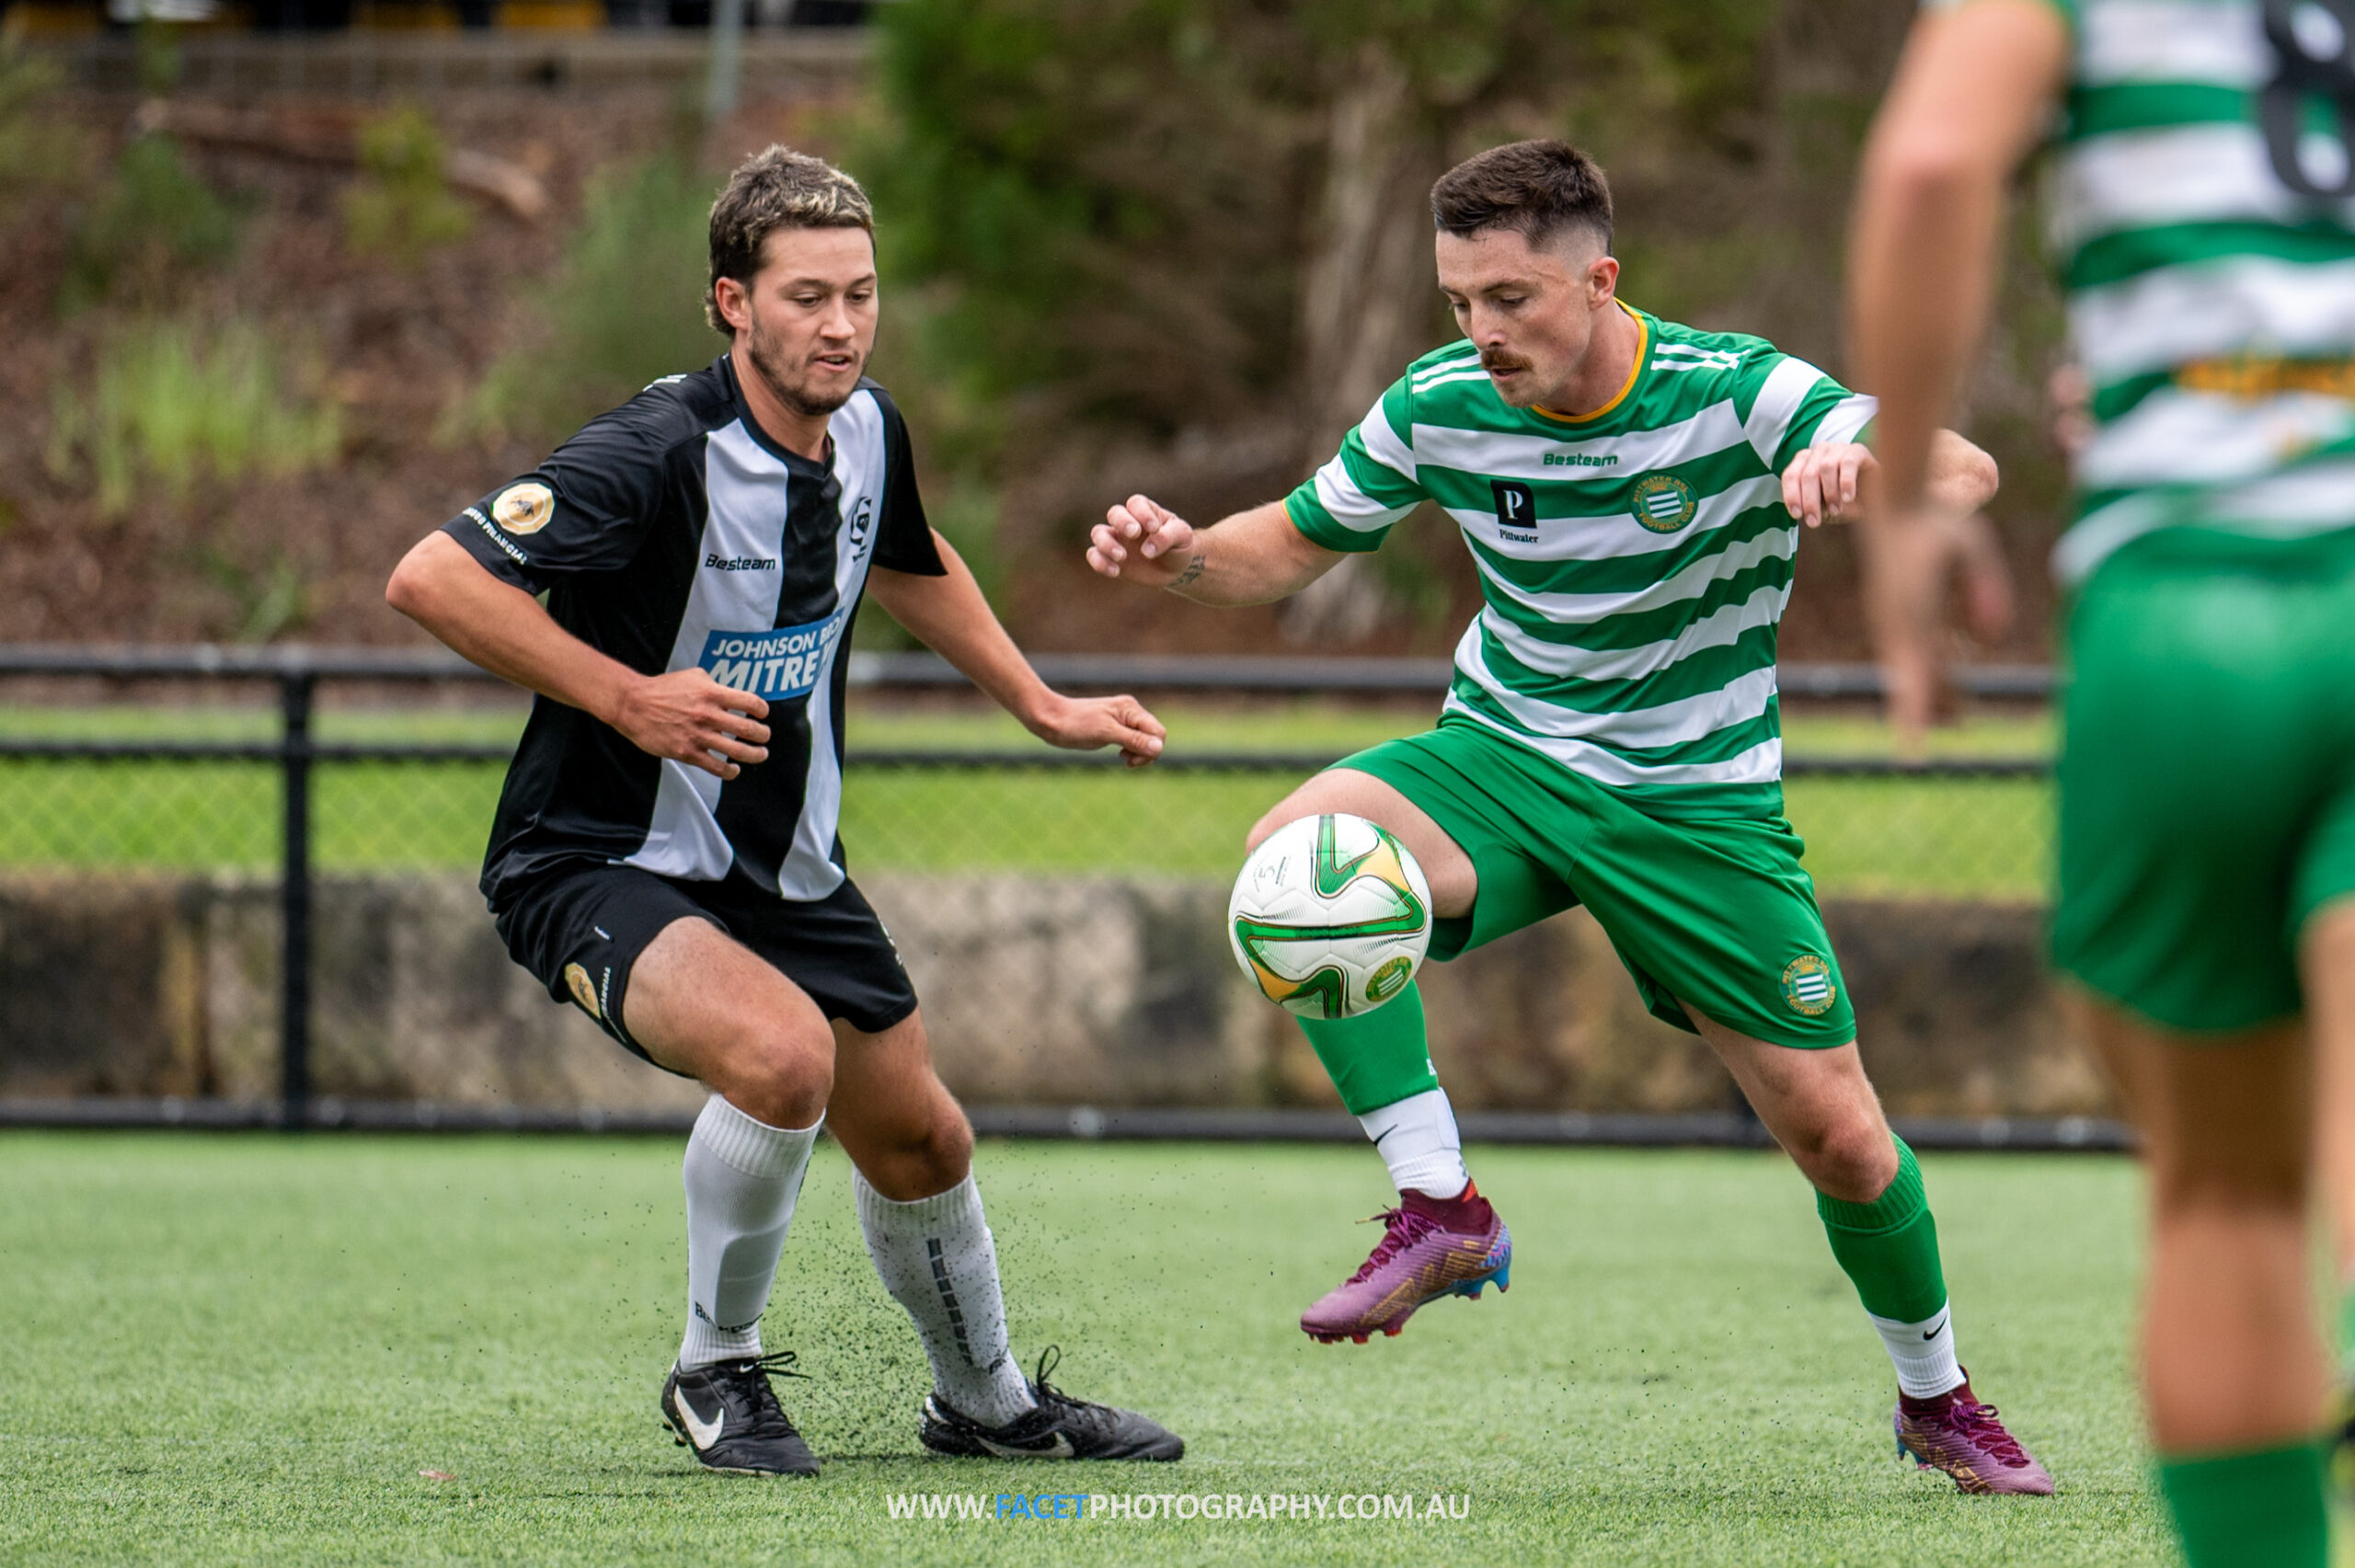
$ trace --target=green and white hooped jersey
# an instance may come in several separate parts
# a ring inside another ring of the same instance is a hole
[[[2073,583],[2129,539],[2182,523],[2287,537],[2355,526],[2355,22],[2351,0],[2053,0],[2074,30],[2074,63],[2051,188],[2052,241],[2068,292],[2074,349],[2095,389],[2096,434],[2077,461],[2077,517],[2053,554],[2058,576]]]
[[[1779,814],[1781,752],[1775,663],[1778,623],[1788,599],[1798,527],[1781,507],[1779,473],[1809,444],[1855,439],[1876,405],[1755,337],[1699,332],[1630,310],[1642,334],[1630,381],[1603,408],[1577,418],[1509,406],[1498,396],[1471,343],[1460,340],[1419,359],[1346,438],[1338,455],[1286,500],[1291,520],[1309,540],[1334,551],[1368,552],[1419,501],[1433,500],[1457,521],[1480,571],[1487,605],[1460,640],[1446,714],[1494,728],[1660,815]]]

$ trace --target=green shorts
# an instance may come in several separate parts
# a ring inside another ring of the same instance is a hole
[[[1800,1048],[1837,1047],[1855,1038],[1855,1018],[1809,877],[1799,865],[1803,842],[1781,818],[1668,820],[1648,815],[1606,788],[1472,721],[1451,715],[1431,732],[1379,745],[1335,765],[1381,778],[1430,815],[1474,862],[1479,887],[1468,916],[1436,921],[1430,956],[1442,961],[1582,903],[1605,932],[1653,1015],[1692,1032],[1681,1001],[1715,1023],[1765,1042]]]
[[[2243,1029],[2303,1011],[2294,951],[2304,922],[2324,904],[2355,892],[2355,529],[2299,541],[2258,540],[2187,530],[2150,535],[2121,549],[2097,567],[2069,612],[2071,675],[2060,772],[2059,893],[2051,936],[2055,965],[2095,991],[2165,1027],[2193,1032]]]

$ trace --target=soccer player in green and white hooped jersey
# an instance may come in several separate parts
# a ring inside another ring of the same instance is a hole
[[[1296,591],[1429,498],[1454,517],[1478,565],[1488,604],[1458,647],[1454,683],[1436,729],[1357,755],[1305,784],[1257,825],[1251,844],[1302,816],[1348,811],[1382,824],[1412,849],[1430,880],[1438,960],[1583,903],[1610,936],[1654,1014],[1708,1039],[1810,1183],[1831,1242],[1897,1367],[1900,1444],[1971,1492],[2050,1493],[2052,1482],[1974,1396],[1956,1355],[1953,1322],[1920,1168],[1888,1127],[1857,1056],[1854,1013],[1782,804],[1775,649],[1799,529],[1852,509],[1873,456],[1856,441],[1873,405],[1757,338],[1694,332],[1619,303],[1607,183],[1591,161],[1562,142],[1525,142],[1474,156],[1433,187],[1438,281],[1466,337],[1412,365],[1320,472],[1290,497],[1199,531],[1141,495],[1109,509],[1088,551],[1096,569],[1222,605],[1266,601]],[[1304,1024],[1313,1046],[1384,1157],[1402,1201],[1364,1267],[1303,1314],[1304,1330],[1326,1341],[1396,1332],[1420,1304],[1506,1281],[1511,1237],[1468,1176],[1453,1116],[1427,1052],[1421,997],[1413,986],[1373,1013]],[[1935,491],[1955,509],[1975,509],[1995,487],[1993,462],[1950,433],[1938,441]]]
[[[1879,439],[1890,517],[1901,521],[1919,492],[1926,436],[1952,398],[1987,309],[2005,184],[2041,142],[2055,141],[2051,212],[2077,355],[2093,385],[2094,434],[2077,459],[2075,516],[2053,555],[2066,589],[2069,663],[2052,956],[2141,1132],[2152,1204],[2142,1373],[2162,1488],[2194,1568],[2321,1568],[2328,1554],[2322,1443],[2326,1359],[2309,1300],[2306,1250],[2316,1110],[2345,1268],[2355,1256],[2355,6],[2340,0],[1971,0],[1921,17],[1867,153],[1850,273],[1856,361],[1884,405]]]

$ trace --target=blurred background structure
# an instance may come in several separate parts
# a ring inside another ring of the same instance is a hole
[[[916,971],[950,1082],[974,1104],[1105,1128],[1127,1107],[1284,1114],[1334,1104],[1297,1032],[1233,972],[1218,921],[1244,828],[1313,765],[1428,721],[1477,585],[1453,528],[1432,515],[1285,606],[1216,612],[1090,578],[1079,541],[1107,502],[1141,488],[1201,520],[1289,489],[1410,358],[1451,335],[1430,279],[1426,186],[1456,158],[1502,138],[1567,133],[1612,173],[1628,299],[1695,326],[1755,331],[1838,373],[1838,251],[1857,143],[1913,7],[1904,0],[0,0],[0,1116],[616,1118],[676,1116],[695,1096],[620,1054],[505,963],[471,882],[522,699],[437,657],[380,599],[389,567],[413,541],[653,377],[705,362],[723,346],[701,321],[705,208],[735,158],[778,139],[843,161],[875,194],[888,307],[875,372],[910,413],[929,506],[1022,641],[1078,688],[1136,687],[1172,718],[1170,761],[1140,779],[1049,755],[921,658],[879,610],[862,618],[844,842]],[[2061,1028],[2036,959],[2047,829],[2049,548],[2063,486],[2044,388],[2060,358],[2059,314],[2024,224],[1966,429],[2004,464],[2005,490],[1970,539],[1957,592],[2007,580],[2017,612],[1974,619],[1985,641],[1931,649],[1965,673],[1915,705],[1939,725],[1923,740],[1884,727],[1846,532],[1808,536],[1784,643],[1791,813],[1832,911],[1877,1079],[1903,1115],[2083,1139],[2105,1093]],[[1693,1040],[1646,1020],[1593,927],[1577,914],[1430,973],[1435,1036],[1463,1104],[1573,1131],[1620,1114],[1677,1115],[1743,1137],[1728,1082]]]

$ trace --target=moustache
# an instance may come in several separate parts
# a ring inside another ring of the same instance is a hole
[[[1480,362],[1483,370],[1491,373],[1502,371],[1517,371],[1530,369],[1530,362],[1514,356],[1501,355],[1482,355]]]

